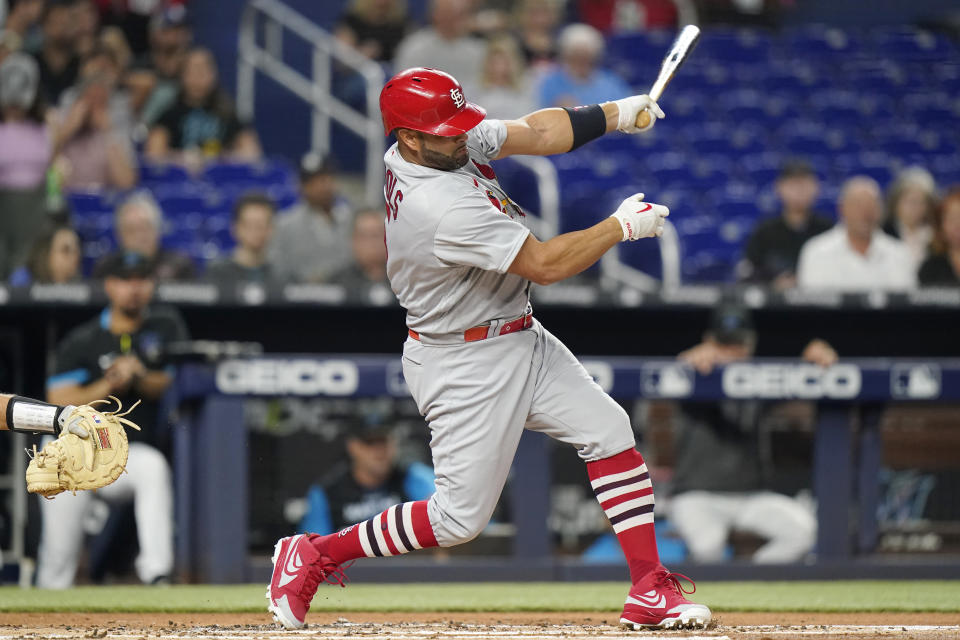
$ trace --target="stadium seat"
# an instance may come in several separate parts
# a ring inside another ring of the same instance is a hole
[[[928,31],[911,27],[893,27],[877,29],[873,31],[873,42],[876,52],[901,60],[928,61],[945,60],[956,54],[956,50],[950,41],[942,35]]]
[[[784,48],[788,51],[790,55],[796,57],[821,59],[824,63],[830,63],[858,54],[862,46],[860,39],[850,32],[832,26],[812,24],[801,27],[790,29],[785,32],[783,39]]]
[[[735,29],[712,28],[702,34],[699,46],[702,51],[699,55],[723,63],[763,63],[769,58],[771,45],[770,38],[767,32],[757,29],[749,29],[745,28]]]
[[[177,165],[169,164],[158,164],[147,161],[141,160],[140,169],[140,180],[146,186],[151,186],[168,183],[174,183],[178,184],[190,181],[190,177],[187,171],[183,168]]]
[[[82,215],[90,213],[101,213],[103,212],[112,213],[117,203],[117,196],[114,192],[88,191],[77,191],[67,193],[66,200],[71,211],[78,215]]]

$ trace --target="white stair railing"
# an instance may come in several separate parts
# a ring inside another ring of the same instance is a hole
[[[256,72],[261,71],[310,105],[312,109],[311,149],[324,154],[330,152],[330,122],[335,121],[366,140],[365,182],[364,193],[369,205],[374,206],[382,200],[382,159],[385,143],[379,111],[378,96],[385,79],[382,68],[278,0],[250,0],[242,15],[238,40],[239,51],[237,89],[238,113],[251,122],[254,116]],[[331,70],[334,62],[359,74],[366,84],[366,114],[331,95]],[[312,75],[308,77],[283,60],[284,39],[289,33],[312,45]]]
[[[641,291],[650,293],[660,290],[673,290],[679,287],[681,283],[680,268],[680,255],[679,236],[675,227],[669,220],[665,220],[663,235],[657,239],[659,246],[661,262],[662,280],[658,280],[652,276],[621,261],[619,253],[625,245],[619,244],[612,250],[607,252],[601,260],[601,270],[602,276],[619,284],[628,286]]]

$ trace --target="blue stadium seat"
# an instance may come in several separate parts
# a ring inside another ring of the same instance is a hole
[[[113,212],[117,202],[116,194],[112,192],[88,191],[67,192],[67,202],[72,212],[79,215],[90,213]]]
[[[229,162],[212,164],[205,168],[202,175],[202,179],[215,185],[222,185],[241,184],[253,188],[263,188],[267,186],[285,183],[292,183],[294,179],[293,171],[286,162],[275,160],[265,160],[257,163],[233,163]]]
[[[724,63],[763,63],[770,57],[771,41],[767,32],[757,29],[731,29],[713,28],[704,31],[698,46],[701,50],[698,55]]]
[[[897,59],[919,61],[933,61],[949,59],[956,54],[956,50],[948,38],[942,35],[928,31],[907,26],[878,29],[873,31],[873,42],[877,53]]]
[[[493,166],[499,181],[505,192],[523,208],[528,211],[539,213],[540,209],[539,195],[536,177],[534,172],[512,159],[508,158],[494,162]]]
[[[165,215],[176,216],[191,212],[204,210],[207,206],[207,199],[201,196],[185,195],[178,195],[174,196],[168,196],[161,199],[158,202]]]
[[[822,59],[824,63],[833,62],[859,53],[862,43],[858,37],[849,31],[825,25],[813,24],[801,27],[789,29],[785,32],[783,40],[786,49],[795,57]]]
[[[169,164],[157,164],[147,161],[142,160],[140,166],[140,180],[147,186],[170,183],[182,183],[190,181],[189,173],[183,168],[177,165]]]

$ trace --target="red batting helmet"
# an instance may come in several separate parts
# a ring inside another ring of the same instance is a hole
[[[451,75],[435,69],[419,67],[408,69],[396,75],[387,82],[380,94],[380,108],[385,132],[388,136],[395,128],[405,128],[442,136],[455,136],[466,132],[483,120],[487,113],[483,108],[466,101],[460,83]]]

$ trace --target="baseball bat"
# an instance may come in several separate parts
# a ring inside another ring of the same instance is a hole
[[[672,79],[681,65],[693,50],[700,36],[700,29],[694,25],[687,25],[679,33],[663,61],[657,78],[648,94],[654,101],[658,101],[667,85]],[[648,110],[643,110],[637,115],[636,126],[642,128],[647,127],[653,117]]]

